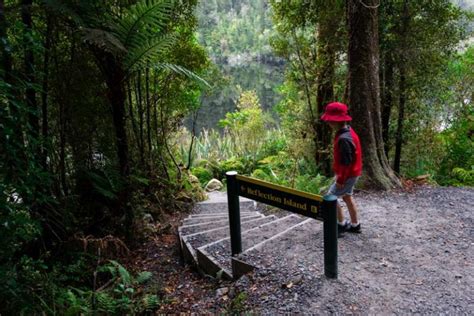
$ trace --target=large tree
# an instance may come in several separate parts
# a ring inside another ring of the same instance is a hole
[[[389,189],[400,185],[400,182],[391,169],[385,155],[382,134],[379,75],[378,21],[378,8],[380,1],[376,0],[348,0],[349,47],[348,51],[349,71],[349,102],[353,119],[353,125],[360,137],[363,151],[364,173],[364,182],[365,186],[376,189]]]

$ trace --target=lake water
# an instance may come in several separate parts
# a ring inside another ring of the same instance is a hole
[[[212,128],[219,129],[218,122],[225,117],[226,112],[231,112],[235,110],[239,95],[237,86],[240,86],[242,90],[254,90],[256,91],[263,109],[266,111],[273,112],[273,108],[280,100],[280,96],[277,90],[284,80],[285,63],[281,60],[265,61],[252,60],[244,63],[227,63],[218,65],[221,72],[229,78],[229,83],[218,89],[212,94],[207,96],[203,96],[201,109],[199,111],[198,119],[196,123],[196,131],[200,132],[203,128],[208,129]],[[191,125],[189,118],[185,124],[189,129]]]

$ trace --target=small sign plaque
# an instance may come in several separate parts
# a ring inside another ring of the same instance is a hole
[[[270,205],[312,218],[323,221],[323,215],[321,211],[321,202],[323,201],[323,197],[321,196],[277,185],[264,181],[239,175],[235,175],[238,183],[238,194],[245,197]]]

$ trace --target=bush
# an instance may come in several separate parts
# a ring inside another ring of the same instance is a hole
[[[455,168],[451,171],[454,176],[454,181],[453,185],[458,186],[466,186],[464,185],[470,186],[474,186],[474,166],[471,166],[471,170],[467,170],[462,168]]]
[[[213,174],[209,170],[204,167],[196,167],[191,169],[191,173],[198,178],[200,183],[204,186],[205,185],[213,178]]]
[[[241,161],[244,159],[239,159],[235,157],[233,157],[229,159],[222,162],[219,166],[219,179],[221,179],[225,177],[225,173],[229,171],[236,171],[240,174],[244,174],[246,170],[246,168],[243,162]]]

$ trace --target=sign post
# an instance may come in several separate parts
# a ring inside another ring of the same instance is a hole
[[[338,274],[338,266],[337,262],[338,256],[337,219],[337,197],[333,195],[325,195],[322,204],[322,206],[324,217],[323,229],[324,233],[324,268],[326,277],[331,278],[337,278]]]
[[[227,185],[227,191],[229,214],[229,220],[231,243],[231,252],[233,256],[242,252],[241,234],[240,215],[240,209],[238,189],[238,182],[236,178],[238,172],[232,171],[226,173]]]
[[[230,231],[232,256],[242,253],[239,196],[241,196],[286,210],[318,220],[323,221],[324,241],[324,267],[325,275],[329,278],[337,278],[338,274],[337,261],[337,216],[336,212],[337,204],[337,199],[335,195],[321,196],[296,190],[249,177],[239,175],[234,171],[226,172]]]

